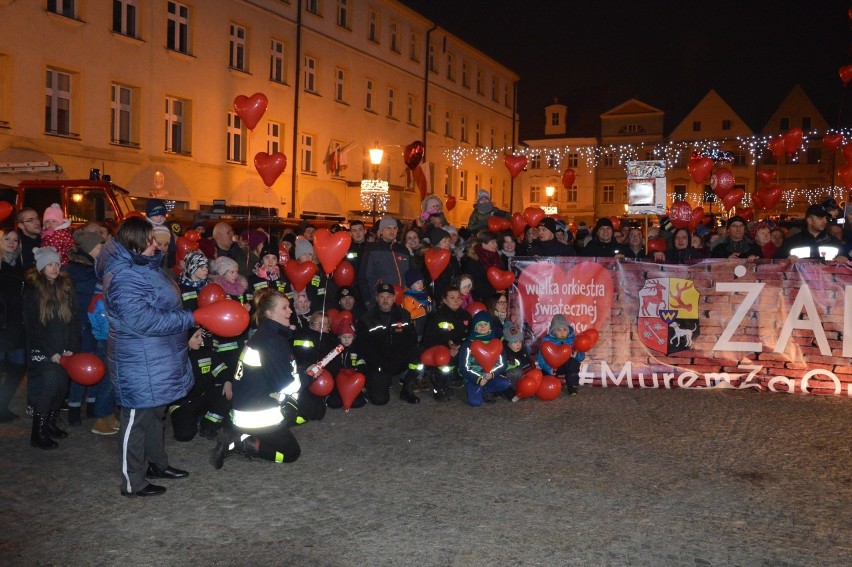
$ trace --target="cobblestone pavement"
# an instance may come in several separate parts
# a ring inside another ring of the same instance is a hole
[[[325,420],[296,428],[303,456],[290,466],[230,457],[219,472],[207,464],[212,441],[166,442],[172,465],[191,470],[189,479],[165,482],[169,491],[161,497],[128,499],[119,495],[117,438],[92,435],[88,419],[51,453],[28,447],[29,422],[0,425],[0,565],[159,565],[440,566],[497,565],[852,566],[852,447],[850,443],[852,400],[749,392],[585,388],[578,397],[498,403],[473,410],[459,400],[441,404],[426,398],[416,407],[393,399],[388,406],[329,412]],[[13,409],[21,412],[20,392]]]

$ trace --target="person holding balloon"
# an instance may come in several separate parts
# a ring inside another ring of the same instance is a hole
[[[503,331],[503,336],[504,348],[503,355],[507,363],[505,374],[506,378],[510,380],[514,389],[516,383],[531,366],[529,348],[525,345],[523,340],[524,336],[522,327],[514,323],[505,327]]]
[[[327,367],[331,375],[337,376],[340,371],[362,372],[366,371],[366,362],[354,348],[355,330],[351,317],[340,317],[338,321],[333,325],[332,332],[337,336],[340,343],[344,348],[340,355],[331,361]],[[340,393],[336,387],[326,399],[327,408],[338,409],[344,407],[344,403]],[[354,408],[363,407],[368,402],[363,391],[359,391],[349,407]]]
[[[427,315],[424,327],[424,334],[420,345],[424,350],[439,345],[446,346],[449,350],[451,359],[449,363],[435,369],[432,378],[434,398],[438,401],[447,401],[452,398],[451,379],[455,374],[458,367],[458,356],[460,347],[467,337],[471,318],[468,312],[461,308],[461,295],[458,287],[450,286],[444,290],[440,305],[434,311]]]
[[[499,338],[494,337],[491,327],[490,315],[485,311],[480,311],[473,317],[468,338],[462,345],[459,352],[460,369],[467,395],[468,404],[472,407],[480,407],[484,403],[493,403],[495,394],[504,394],[509,400],[515,395],[511,390],[511,381],[505,377],[506,361],[503,355],[503,345]],[[494,345],[497,354],[495,362],[487,361],[478,353],[490,351]]]
[[[547,360],[541,348],[545,343],[551,343],[558,346],[567,345],[573,348],[575,340],[574,328],[569,323],[565,315],[555,314],[551,321],[548,334],[543,338],[540,347],[537,362],[539,367],[546,374],[566,378],[566,390],[569,396],[578,395],[580,363],[585,359],[585,352],[574,351],[568,361],[558,368],[553,368]]]
[[[260,260],[254,267],[251,274],[248,277],[248,286],[249,300],[263,289],[276,289],[283,293],[285,292],[286,282],[279,266],[279,255],[277,242],[273,241],[268,241],[260,247],[259,256]]]

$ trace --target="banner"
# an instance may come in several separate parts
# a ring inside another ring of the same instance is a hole
[[[696,388],[723,387],[803,394],[852,395],[852,266],[809,261],[773,261],[707,260],[689,265],[674,265],[596,258],[513,258],[509,266],[517,276],[509,296],[510,318],[524,328],[525,342],[535,354],[554,314],[564,314],[578,333],[592,327],[600,332],[599,341],[588,354],[580,375],[581,384],[605,387],[654,388]]]

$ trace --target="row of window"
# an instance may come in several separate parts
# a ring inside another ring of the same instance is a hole
[[[788,117],[781,117],[779,120],[779,129],[781,132],[785,132],[791,129],[791,119]],[[800,128],[805,132],[809,132],[812,127],[812,119],[809,115],[801,118],[801,124]],[[732,121],[729,119],[723,119],[721,122],[721,130],[730,130],[732,127]],[[692,130],[699,133],[702,129],[702,121],[697,120],[692,122]]]
[[[578,188],[575,184],[569,188],[563,186],[558,188],[556,194],[552,197],[546,197],[541,186],[534,185],[530,187],[530,196],[529,203],[547,204],[546,201],[551,200],[553,202],[570,203],[578,203]],[[604,188],[604,194],[607,195],[607,190],[614,191],[614,186],[605,185]],[[605,200],[603,202],[609,202]],[[544,200],[542,199],[544,195]],[[626,197],[626,188],[625,195]]]

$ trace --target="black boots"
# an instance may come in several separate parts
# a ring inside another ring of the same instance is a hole
[[[400,399],[405,401],[411,404],[418,404],[420,401],[419,397],[415,395],[413,390],[414,384],[414,380],[409,380],[408,382],[404,383],[400,395]]]
[[[244,439],[240,440],[241,434],[224,429],[221,429],[217,437],[217,446],[212,450],[210,462],[216,470],[223,468],[225,458],[235,453],[242,454],[250,458],[258,455],[259,451],[256,438],[252,436],[248,436]]]
[[[0,375],[0,423],[14,420],[18,418],[18,415],[10,411],[9,405],[25,372],[25,367],[11,364],[7,366],[7,370]]]
[[[48,435],[48,417],[34,412],[33,419],[31,437],[31,446],[43,449],[54,449],[59,445]]]
[[[82,415],[80,406],[69,406],[69,411],[68,418],[70,426],[82,426]]]
[[[59,410],[52,410],[47,415],[47,432],[50,437],[54,439],[60,439],[67,438],[68,434],[65,429],[58,425]]]

